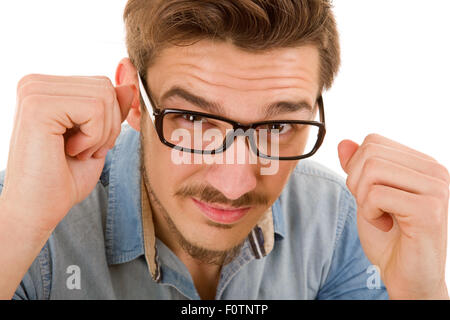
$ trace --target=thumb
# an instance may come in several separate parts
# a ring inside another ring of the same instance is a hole
[[[133,100],[134,100],[137,93],[137,89],[135,85],[122,85],[124,86],[119,86],[115,87],[118,102],[120,107],[122,119],[122,123],[126,119],[131,108],[133,104]]]
[[[346,173],[348,174],[347,170],[346,169],[349,161],[359,147],[360,146],[356,143],[350,140],[344,140],[339,143],[338,148],[338,154],[341,166]]]

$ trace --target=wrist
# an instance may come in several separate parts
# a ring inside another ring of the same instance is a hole
[[[21,233],[23,238],[26,238],[34,242],[41,242],[48,239],[53,231],[52,229],[40,228],[38,224],[31,221],[31,220],[22,218],[26,216],[20,206],[7,200],[4,196],[0,196],[0,220],[3,225],[8,226],[11,231],[15,230]]]

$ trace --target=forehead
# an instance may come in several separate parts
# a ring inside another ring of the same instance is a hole
[[[170,47],[163,50],[148,71],[148,83],[157,98],[175,86],[187,87],[196,93],[206,98],[224,105],[232,99],[234,104],[238,98],[241,103],[249,102],[253,105],[275,99],[293,100],[297,99],[308,100],[310,104],[313,104],[319,89],[319,52],[314,46],[304,46],[293,48],[279,48],[264,52],[248,52],[238,48],[228,42],[213,42],[209,40],[202,40],[192,45],[183,47]]]

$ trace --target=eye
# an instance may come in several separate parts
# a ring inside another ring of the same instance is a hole
[[[181,117],[182,119],[192,123],[197,122],[207,122],[207,119],[203,117],[189,114],[185,114],[181,115]]]
[[[200,115],[195,115],[186,113],[184,114],[177,114],[172,118],[168,118],[167,121],[171,119],[174,121],[172,125],[178,126],[186,128],[193,128],[197,126],[203,130],[219,127],[217,128],[221,128],[225,126],[221,121]],[[225,125],[226,127],[226,122]]]
[[[277,134],[277,133],[281,135],[281,134],[285,134],[289,132],[293,128],[291,124],[287,123],[277,123],[273,124],[269,124],[267,129],[268,129],[271,135]],[[279,132],[276,132],[277,131]]]

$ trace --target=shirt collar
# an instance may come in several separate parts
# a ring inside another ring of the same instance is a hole
[[[111,150],[107,156],[104,169],[102,175],[102,182],[108,180],[108,205],[105,230],[105,235],[106,251],[108,264],[116,264],[128,262],[136,258],[144,253],[141,213],[140,172],[140,144],[139,133],[127,125],[122,126],[122,133],[117,140],[115,147]]]
[[[122,128],[122,133],[119,137],[114,148],[108,154],[100,180],[108,189],[108,206],[106,220],[105,234],[106,252],[108,264],[118,264],[127,262],[137,258],[145,253],[142,213],[142,189],[140,157],[140,134],[125,123]],[[275,240],[284,239],[285,231],[284,219],[281,207],[280,198],[278,198],[272,206],[273,230]],[[154,256],[151,261],[157,261]]]

